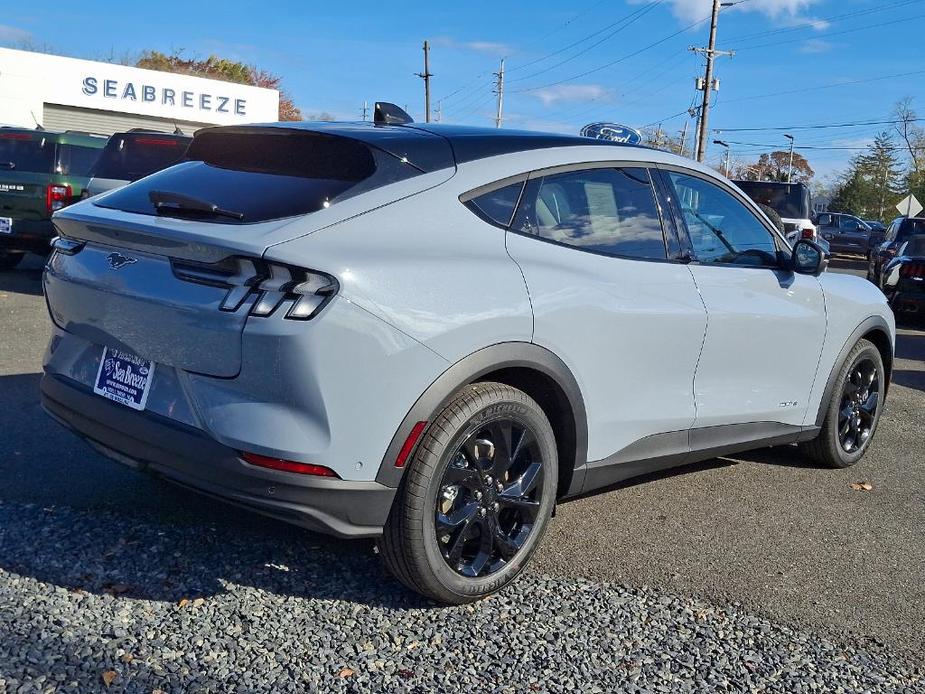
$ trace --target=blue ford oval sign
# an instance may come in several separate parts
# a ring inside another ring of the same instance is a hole
[[[601,139],[625,144],[634,145],[639,144],[642,140],[642,134],[636,129],[626,126],[613,123],[600,122],[586,125],[580,130],[580,135],[597,139]]]

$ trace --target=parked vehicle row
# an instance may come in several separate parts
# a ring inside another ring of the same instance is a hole
[[[0,269],[14,268],[28,251],[47,255],[54,232],[51,217],[53,213],[83,198],[113,189],[177,162],[183,156],[191,137],[151,132],[118,133],[109,138],[94,134],[0,127]]]
[[[42,280],[53,325],[42,381],[43,405],[51,415],[114,460],[292,523],[346,537],[377,536],[386,566],[409,587],[443,603],[465,603],[497,590],[520,574],[540,540],[558,500],[595,490],[632,476],[756,447],[800,442],[808,454],[829,467],[848,467],[863,457],[874,435],[890,379],[896,326],[883,294],[859,277],[825,273],[827,254],[810,238],[790,246],[749,198],[709,168],[666,152],[569,136],[415,123],[395,106],[376,104],[376,123],[305,123],[209,128],[197,132],[182,163],[55,213],[58,239]]]
[[[886,230],[884,241],[872,250],[869,260],[867,277],[883,291],[895,311],[920,312],[925,306],[925,217],[910,218],[902,217],[894,220]]]

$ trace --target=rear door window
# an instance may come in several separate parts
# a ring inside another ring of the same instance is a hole
[[[158,208],[150,197],[154,193],[175,194],[200,201],[240,216],[215,216],[190,207],[174,208],[171,216],[207,217],[210,222],[229,224],[253,223],[312,213],[360,193],[420,174],[421,170],[406,161],[375,147],[350,138],[309,131],[262,128],[221,128],[198,133],[191,144],[183,162],[94,200],[98,206],[151,215],[158,214]]]
[[[530,182],[512,228],[518,232],[583,250],[623,257],[643,259],[665,259],[667,255],[661,222],[649,173],[645,168],[628,167],[624,168],[595,168],[546,176]]]

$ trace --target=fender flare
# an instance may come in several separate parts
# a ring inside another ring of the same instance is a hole
[[[864,320],[851,334],[835,360],[824,389],[822,398],[819,404],[815,421],[815,426],[821,428],[824,422],[827,409],[836,385],[837,376],[845,362],[849,353],[862,337],[873,330],[878,329],[883,331],[891,342],[891,351],[895,353],[895,341],[887,321],[882,316],[874,315]],[[884,364],[887,370],[884,391],[884,399],[888,389],[890,378],[890,364]]]
[[[576,379],[564,362],[552,352],[533,343],[521,342],[503,342],[483,348],[459,360],[443,372],[422,394],[407,413],[392,439],[381,462],[376,481],[384,485],[395,488],[399,486],[404,470],[393,465],[401,448],[417,422],[432,420],[434,414],[442,410],[454,394],[460,388],[491,372],[508,368],[527,368],[535,370],[551,378],[565,394],[571,408],[574,419],[576,445],[574,467],[579,470],[587,459],[587,417],[583,398]]]

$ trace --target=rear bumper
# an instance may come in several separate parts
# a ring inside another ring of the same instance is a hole
[[[200,430],[156,414],[137,412],[94,395],[85,385],[60,376],[45,374],[41,386],[43,407],[53,418],[85,439],[98,450],[112,459],[139,470],[144,470],[200,492],[312,530],[347,538],[380,536],[397,490],[377,483],[312,477],[254,467],[242,461],[234,450],[208,437]]]
[[[50,242],[56,234],[54,227],[50,219],[40,220],[23,220],[14,218],[12,228],[12,234],[0,234],[0,252],[9,251],[17,251],[32,252],[42,255],[47,255],[50,251]]]
[[[901,289],[892,296],[890,303],[893,310],[898,312],[925,313],[925,291],[904,291]]]

